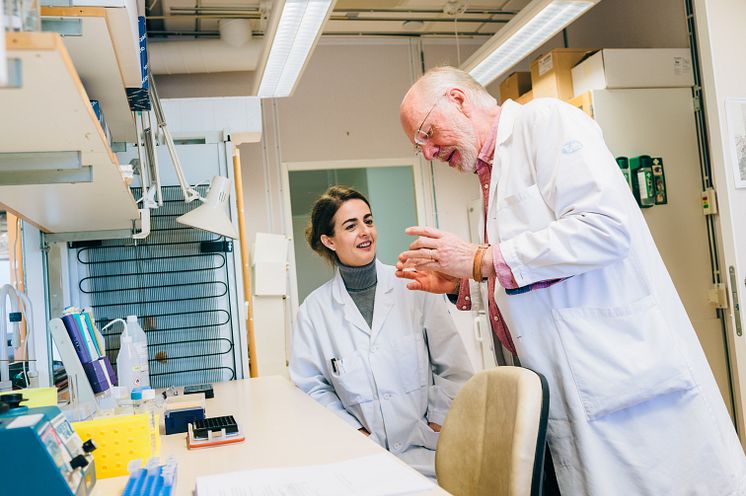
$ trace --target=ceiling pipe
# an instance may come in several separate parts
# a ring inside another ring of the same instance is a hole
[[[221,19],[219,23],[220,39],[185,40],[179,41],[158,41],[152,40],[148,45],[148,54],[150,70],[157,75],[187,74],[220,72],[255,71],[263,48],[261,40],[252,39],[250,21],[243,19]]]

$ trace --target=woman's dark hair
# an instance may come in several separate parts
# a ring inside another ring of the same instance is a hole
[[[363,200],[370,208],[370,204],[365,196],[361,193],[351,188],[336,185],[331,187],[321,196],[317,200],[312,207],[310,219],[305,231],[306,239],[310,247],[318,254],[332,264],[336,264],[337,258],[335,252],[327,248],[321,241],[321,235],[334,236],[334,215],[344,202],[354,199]]]

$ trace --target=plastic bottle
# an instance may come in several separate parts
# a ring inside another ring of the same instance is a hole
[[[125,329],[120,338],[120,349],[117,358],[117,373],[119,386],[126,389],[126,391],[130,391],[135,388],[143,386],[143,381],[148,380],[148,373],[147,369],[143,370],[141,358],[132,337],[128,335]]]
[[[137,316],[131,315],[126,318],[127,326],[127,335],[131,337],[138,354],[140,368],[143,372],[139,386],[150,386],[149,377],[149,365],[148,356],[147,337],[144,331],[138,324]]]

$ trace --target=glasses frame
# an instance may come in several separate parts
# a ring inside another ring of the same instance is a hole
[[[417,129],[414,133],[413,139],[416,156],[423,152],[421,146],[424,146],[432,136],[433,131],[432,126],[426,134],[422,129],[426,122],[429,116],[447,94],[447,92],[438,98],[425,115]]]

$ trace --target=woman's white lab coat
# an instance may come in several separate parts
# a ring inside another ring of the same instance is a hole
[[[595,122],[580,111],[557,100],[539,99],[522,107],[510,100],[504,104],[498,128],[487,221],[489,243],[498,244],[520,287],[548,279],[568,278],[548,288],[510,296],[498,287],[495,297],[511,332],[522,365],[546,375],[550,388],[549,444],[563,495],[657,495],[729,495],[746,493],[746,466],[743,452],[702,349],[640,211]]]
[[[428,421],[442,425],[451,402],[460,388],[473,372],[463,343],[448,312],[448,304],[442,296],[410,291],[405,288],[406,282],[394,276],[394,268],[376,261],[377,281],[372,328],[368,326],[346,289],[338,271],[333,279],[311,293],[300,307],[293,335],[289,372],[294,383],[318,402],[333,411],[356,429],[363,427],[370,433],[372,439],[426,475],[434,476],[434,456],[438,435],[428,425]]]

